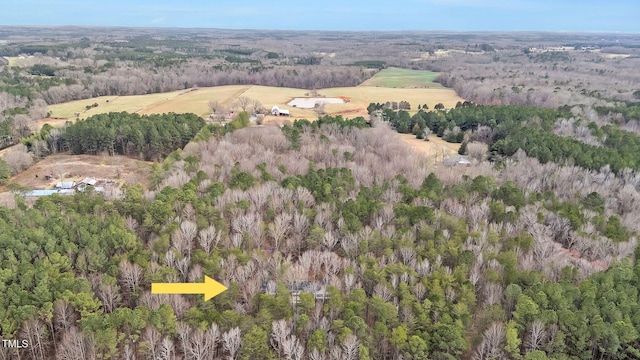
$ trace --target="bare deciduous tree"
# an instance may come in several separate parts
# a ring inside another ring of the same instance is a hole
[[[49,342],[45,326],[41,321],[37,319],[27,321],[23,324],[21,334],[20,332],[22,338],[27,340],[29,345],[28,349],[32,359],[45,359],[46,357],[45,351],[48,343]]]
[[[253,99],[250,98],[245,96],[239,96],[236,101],[238,105],[241,109],[243,111],[247,111],[248,108],[251,103],[252,105]]]
[[[273,321],[272,323],[271,344],[278,354],[282,356],[284,355],[283,344],[285,340],[291,333],[291,325],[287,320],[281,319],[282,320]]]
[[[489,283],[485,285],[484,291],[485,307],[493,304],[498,304],[501,302],[503,295],[503,288],[501,284],[493,283]]]
[[[527,352],[538,350],[543,348],[546,337],[546,330],[543,322],[537,319],[532,322],[527,335],[525,344]]]
[[[266,112],[262,103],[256,99],[253,99],[251,102],[251,109],[254,114],[263,114]]]
[[[208,105],[213,114],[217,114],[221,107],[219,101],[215,100],[212,100],[208,102]]]
[[[104,309],[106,313],[110,313],[114,311],[120,304],[121,296],[119,292],[119,287],[114,284],[101,284],[96,292],[96,294],[101,301]]]
[[[142,268],[138,265],[134,263],[129,263],[125,258],[120,264],[120,274],[122,283],[125,289],[130,293],[135,292],[135,288],[140,285],[143,273]]]
[[[304,346],[295,335],[291,335],[284,339],[281,344],[282,350],[283,355],[286,360],[302,360],[304,353]]]
[[[327,358],[326,354],[324,352],[320,352],[317,348],[314,348],[308,355],[310,360],[326,360]]]
[[[482,341],[479,347],[475,352],[474,359],[482,360],[487,359],[502,359],[503,357],[502,345],[505,337],[505,330],[504,325],[500,322],[494,322],[488,329],[484,331]]]
[[[392,296],[392,292],[386,285],[379,283],[375,285],[374,290],[374,294],[378,296],[384,300],[386,302],[390,301]]]
[[[95,348],[94,344],[91,338],[87,338],[84,334],[75,327],[71,327],[68,331],[64,332],[61,339],[58,353],[56,355],[56,359],[61,360],[78,360],[83,359],[94,360],[96,359]]]
[[[344,338],[342,345],[343,355],[345,360],[353,360],[357,359],[358,355],[359,345],[359,339],[354,335],[352,334]]]
[[[185,355],[187,355],[188,359],[198,360],[202,360],[213,359],[213,353],[215,345],[211,343],[210,338],[200,329],[194,330],[189,338],[185,351]]]
[[[172,340],[165,336],[162,340],[160,347],[159,355],[159,359],[162,360],[171,360],[175,359],[175,348]]]
[[[239,349],[241,344],[241,333],[239,327],[235,327],[222,334],[222,338],[224,350],[229,354],[228,359],[231,360],[235,360]]]
[[[269,233],[274,241],[274,247],[278,250],[283,239],[290,229],[290,225],[292,218],[291,214],[286,213],[278,214],[274,220],[274,222],[268,225]]]
[[[78,314],[73,309],[66,301],[61,299],[57,299],[54,304],[54,325],[58,328],[63,332],[67,332],[75,324],[78,319]]]
[[[33,163],[33,159],[32,155],[28,153],[26,146],[22,144],[18,144],[11,148],[11,151],[7,152],[2,158],[9,166],[11,168],[12,174],[16,174],[30,167]]]
[[[149,326],[142,332],[142,337],[143,346],[147,355],[151,359],[159,359],[161,355],[160,348],[160,343],[162,339],[161,335],[155,327]]]
[[[210,225],[208,228],[200,230],[199,235],[199,243],[203,250],[209,255],[210,255],[214,247],[218,246],[219,243],[222,237],[222,233],[220,230],[216,231],[215,225]]]

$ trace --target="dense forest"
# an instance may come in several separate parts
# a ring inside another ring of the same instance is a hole
[[[88,192],[70,197],[53,196],[39,199],[31,209],[23,206],[1,212],[3,281],[1,330],[4,338],[25,337],[32,345],[22,358],[45,359],[54,351],[58,359],[137,358],[341,359],[568,358],[632,358],[638,355],[640,326],[638,288],[640,269],[629,259],[613,265],[612,259],[633,256],[635,229],[624,228],[617,215],[607,216],[604,200],[594,193],[576,201],[559,199],[549,192],[532,192],[508,178],[518,164],[480,174],[469,173],[450,180],[418,158],[383,125],[370,128],[336,118],[325,118],[322,125],[299,122],[282,130],[272,127],[217,131],[218,125],[207,128],[182,150],[173,152],[153,170],[156,191],[127,186],[122,199],[110,203]],[[198,281],[205,274],[219,279],[230,289],[207,303],[195,296],[151,295],[148,290],[152,281]],[[2,349],[4,359],[13,351]],[[580,258],[565,254],[579,251]],[[590,275],[611,265],[607,271]]]

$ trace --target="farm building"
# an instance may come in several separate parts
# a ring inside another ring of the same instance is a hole
[[[22,193],[23,198],[24,197],[35,197],[50,196],[54,194],[65,195],[72,195],[76,192],[75,191],[74,189],[63,189],[59,190],[57,189],[54,189],[50,190],[34,190]]]
[[[271,114],[275,116],[290,116],[290,114],[289,110],[284,109],[280,109],[277,105],[274,105],[271,110]]]
[[[72,189],[76,186],[76,182],[75,181],[72,181],[68,182],[58,182],[55,186],[56,189]]]
[[[80,181],[80,184],[83,184],[93,186],[97,183],[97,180],[93,178],[87,177],[84,178],[84,179]]]

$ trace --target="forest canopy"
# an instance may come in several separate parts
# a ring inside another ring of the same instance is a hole
[[[158,115],[141,115],[122,112],[95,115],[86,119],[67,124],[64,128],[53,130],[47,128],[32,136],[22,141],[31,148],[37,140],[46,142],[51,152],[60,152],[69,151],[74,154],[91,154],[106,153],[110,155],[117,154],[131,156],[141,155],[148,160],[157,160],[167,155],[174,150],[184,147],[201,129],[205,124],[204,120],[195,114],[177,114],[173,113]]]

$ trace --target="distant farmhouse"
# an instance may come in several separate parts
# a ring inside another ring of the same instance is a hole
[[[33,190],[21,193],[25,197],[35,198],[45,196],[50,196],[54,194],[63,195],[73,195],[76,191],[83,192],[91,188],[96,192],[104,192],[105,188],[102,186],[95,186],[98,182],[97,180],[92,178],[86,177],[82,181],[78,182],[72,181],[64,182],[57,182],[53,189],[41,190]]]
[[[290,116],[290,114],[289,110],[283,109],[278,109],[280,108],[276,105],[274,105],[271,110],[271,114],[275,116]]]

